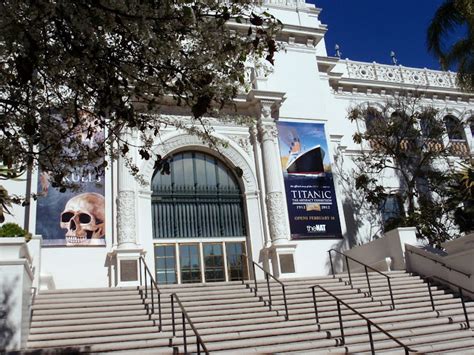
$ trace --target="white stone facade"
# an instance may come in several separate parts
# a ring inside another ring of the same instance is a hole
[[[454,116],[466,123],[466,137],[472,155],[474,151],[471,127],[468,122],[474,114],[474,96],[459,91],[454,84],[454,74],[429,70],[342,60],[327,56],[324,39],[327,28],[318,20],[319,9],[300,0],[266,0],[264,6],[285,24],[280,40],[285,49],[276,54],[275,65],[269,76],[251,68],[252,90],[238,98],[241,111],[255,118],[255,125],[243,126],[215,120],[213,134],[229,144],[220,151],[230,167],[242,169],[242,176],[239,181],[244,200],[244,212],[247,237],[226,240],[245,241],[248,256],[280,275],[279,255],[293,255],[294,271],[285,276],[294,277],[325,274],[329,273],[327,251],[336,245],[348,246],[370,234],[368,215],[366,227],[355,232],[347,216],[354,211],[344,211],[345,200],[355,198],[348,193],[333,166],[340,221],[343,239],[331,239],[291,240],[276,129],[276,121],[311,122],[324,124],[332,165],[340,164],[342,170],[350,170],[350,157],[361,149],[351,141],[353,133],[360,128],[346,119],[348,107],[367,102],[383,104],[385,97],[407,90],[416,90],[422,93],[426,103]],[[67,247],[43,248],[41,274],[52,279],[57,288],[93,287],[121,285],[118,260],[143,256],[152,271],[155,265],[152,212],[151,208],[152,192],[149,185],[141,185],[131,177],[119,159],[106,174],[106,247],[73,248]],[[199,138],[174,130],[164,131],[156,143],[156,154],[163,156],[182,151],[199,151],[215,155]],[[14,217],[7,217],[23,226],[26,212],[30,215],[28,229],[34,233],[37,220],[35,202],[28,209],[14,207]],[[145,181],[151,182],[153,175],[153,162],[140,160],[135,156]],[[12,193],[24,194],[25,182],[6,182],[5,187]],[[204,242],[200,240],[168,239],[159,243]],[[36,188],[37,176],[33,175],[33,192]],[[204,240],[222,243],[223,238]]]

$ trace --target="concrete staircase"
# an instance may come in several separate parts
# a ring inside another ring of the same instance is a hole
[[[342,308],[345,339],[345,344],[341,345],[341,336],[335,301],[321,290],[316,293],[321,323],[316,325],[310,285],[320,284],[362,313],[412,349],[420,352],[441,353],[474,351],[473,331],[465,327],[464,316],[460,300],[441,288],[431,287],[437,311],[432,311],[427,286],[419,277],[403,272],[390,272],[396,308],[392,309],[386,279],[379,274],[371,274],[372,297],[368,297],[365,274],[352,274],[353,286],[348,285],[346,275],[340,275],[336,278],[324,277],[285,280],[290,319],[286,321],[281,287],[275,282],[271,283],[273,307],[269,310],[266,282],[258,283],[258,298],[251,292],[252,282],[242,286],[241,282],[177,285],[164,285],[160,287],[162,293],[163,331],[158,333],[158,315],[149,316],[139,292],[136,288],[91,289],[47,291],[39,294],[35,300],[31,330],[28,345],[29,349],[68,348],[68,351],[95,352],[120,351],[129,352],[172,353],[174,346],[179,352],[183,351],[181,316],[176,305],[177,335],[172,338],[170,294],[176,292],[211,353],[228,352],[238,353],[339,352],[370,352],[366,322],[346,308]],[[376,353],[391,352],[403,352],[400,346],[380,332],[373,330]],[[196,352],[196,344],[193,332],[188,325],[186,333],[188,337],[188,351]],[[474,302],[467,302],[468,311],[474,324]]]

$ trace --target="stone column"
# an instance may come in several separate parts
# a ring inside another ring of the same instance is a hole
[[[276,116],[279,105],[282,100],[266,99],[263,98],[258,100],[260,111],[258,122],[258,135],[261,149],[266,208],[269,232],[271,241],[271,246],[266,249],[268,257],[272,262],[272,273],[277,277],[290,277],[296,275],[295,261],[294,257],[296,245],[290,242],[290,231],[284,191],[284,184],[278,145],[278,131],[272,113]]]
[[[278,133],[276,124],[271,115],[272,105],[275,103],[271,101],[261,101],[261,113],[258,122],[258,130],[261,147],[265,189],[265,197],[270,235],[273,245],[282,244],[286,243],[289,238],[289,225],[285,214],[286,204],[283,197],[284,186],[283,182],[279,152],[278,151]]]
[[[143,249],[137,242],[137,197],[136,188],[137,182],[130,172],[128,167],[124,158],[120,157],[117,161],[117,197],[116,201],[117,211],[117,241],[111,254],[114,261],[115,271],[115,286],[136,286],[140,285],[140,268],[141,264],[139,260],[144,253]],[[132,135],[128,135],[129,140],[133,139]]]
[[[124,249],[137,246],[136,239],[136,195],[134,187],[135,183],[135,180],[126,167],[124,159],[120,157],[118,160],[118,166],[117,170],[118,174],[118,190],[116,204],[117,202],[117,245],[118,249]]]

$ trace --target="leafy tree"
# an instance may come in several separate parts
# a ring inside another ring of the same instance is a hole
[[[64,177],[79,166],[83,173],[102,174],[107,162],[104,158],[105,153],[113,158],[124,155],[133,173],[139,172],[127,157],[130,143],[124,133],[132,129],[140,132],[139,154],[144,159],[156,159],[156,168],[167,169],[166,162],[151,152],[153,137],[158,135],[162,127],[171,125],[198,134],[205,130],[196,129],[193,124],[166,119],[158,114],[160,105],[181,105],[187,107],[195,122],[201,124],[203,115],[210,115],[230,104],[246,81],[245,65],[252,61],[272,63],[277,46],[273,38],[281,24],[272,16],[256,8],[251,0],[233,2],[176,0],[172,1],[136,0],[33,1],[5,0],[0,3],[0,163],[16,174],[35,168],[50,172],[53,187],[67,188]],[[0,171],[0,177],[9,178],[9,174]],[[4,210],[9,202],[0,200]]]
[[[355,174],[356,188],[364,192],[366,200],[371,204],[374,211],[380,212],[390,195],[393,214],[384,221],[384,229],[388,230],[399,226],[416,226],[419,238],[426,238],[432,245],[438,245],[443,241],[452,237],[454,220],[453,211],[460,203],[453,200],[451,187],[456,173],[456,165],[453,161],[468,161],[470,155],[464,156],[458,142],[444,144],[447,133],[444,120],[434,108],[422,106],[419,98],[408,95],[400,95],[385,102],[380,110],[368,105],[361,105],[351,108],[348,115],[349,120],[365,123],[366,129],[354,134],[353,139],[355,143],[362,144],[363,149],[360,155],[354,160],[358,168]],[[392,188],[387,188],[387,181],[391,181]]]
[[[461,232],[469,232],[474,231],[474,169],[470,166],[465,165],[454,177],[450,192],[451,196],[451,202],[455,211],[454,216],[457,225],[458,225]]]
[[[431,22],[427,32],[427,38],[428,48],[440,61],[443,68],[447,69],[455,65],[458,73],[457,80],[460,87],[468,91],[474,91],[474,2],[471,0],[446,0],[437,10]],[[465,30],[466,35],[451,44],[447,44],[451,32],[456,30]]]

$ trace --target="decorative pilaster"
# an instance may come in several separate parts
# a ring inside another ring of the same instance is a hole
[[[135,211],[136,213],[135,204],[135,191],[120,191],[120,189],[118,193],[117,204],[117,215],[118,247],[121,248],[128,246],[136,246],[136,218]]]
[[[296,275],[296,268],[294,255],[296,244],[290,244],[290,232],[289,223],[286,211],[287,206],[284,196],[284,184],[279,151],[278,140],[278,131],[276,125],[276,119],[278,116],[278,110],[284,98],[284,93],[279,93],[255,90],[249,94],[254,99],[259,110],[258,115],[257,127],[263,168],[263,181],[265,196],[266,211],[271,244],[265,251],[267,261],[271,259],[272,271],[276,277],[290,277]]]
[[[117,210],[117,244],[112,253],[115,267],[115,281],[116,286],[138,286],[140,281],[139,278],[139,268],[140,266],[139,259],[144,253],[143,249],[137,244],[137,195],[135,191],[136,182],[134,177],[131,174],[125,160],[121,156],[118,160],[117,175],[117,198],[116,202]],[[129,134],[127,138],[132,139]]]
[[[275,101],[267,101],[261,100],[261,113],[258,122],[258,130],[262,153],[262,160],[264,171],[264,176],[268,222],[272,244],[281,244],[287,242],[289,238],[289,226],[284,211],[286,207],[283,197],[283,192],[284,188],[279,155],[278,150],[278,133],[276,124],[271,115],[272,109]]]

